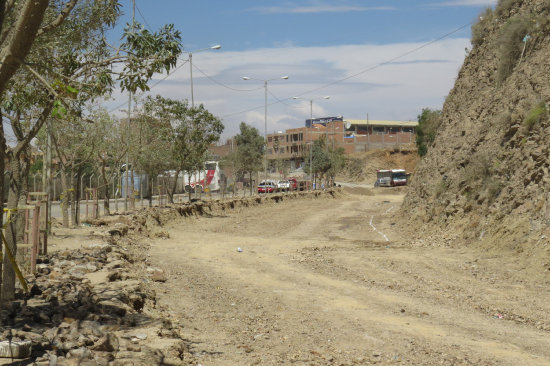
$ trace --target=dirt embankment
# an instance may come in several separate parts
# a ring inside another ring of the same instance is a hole
[[[431,237],[433,242],[446,245],[471,245],[497,252],[501,251],[543,259],[537,265],[543,265],[550,257],[550,120],[549,115],[550,85],[547,80],[550,70],[550,2],[542,0],[500,1],[494,10],[487,10],[474,27],[473,47],[467,56],[454,86],[445,102],[435,141],[419,164],[403,206],[403,220],[411,227],[411,235],[420,238]]]

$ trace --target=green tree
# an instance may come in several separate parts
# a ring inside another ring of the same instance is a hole
[[[334,186],[336,175],[343,171],[345,167],[346,163],[345,152],[344,148],[338,148],[329,150],[330,166],[327,172],[327,182],[330,186]]]
[[[173,138],[174,133],[172,128],[170,114],[165,111],[154,98],[148,97],[136,115],[136,122],[139,130],[138,139],[135,144],[138,148],[135,160],[137,169],[145,174],[148,180],[146,196],[149,198],[149,206],[152,207],[153,187],[153,179],[158,176],[163,172],[174,168],[174,161],[171,159]]]
[[[432,110],[428,108],[424,108],[421,113],[418,117],[418,124],[416,132],[416,142],[419,155],[423,156],[427,153],[428,149],[432,144],[434,142],[437,131],[441,122],[441,110]]]
[[[329,170],[331,166],[330,154],[326,147],[326,141],[323,135],[320,139],[314,141],[312,148],[306,157],[306,164],[303,170],[308,174],[312,174],[314,178],[314,182],[317,184],[322,181],[322,180],[325,175]]]
[[[87,0],[78,0],[50,2],[46,0],[22,0],[0,1],[0,13],[2,48],[0,52],[3,61],[0,65],[0,94],[6,103],[2,103],[2,114],[9,119],[17,141],[15,145],[8,147],[5,140],[4,123],[0,131],[0,183],[4,184],[4,158],[7,157],[10,165],[8,208],[16,213],[6,231],[7,241],[11,251],[15,254],[18,231],[16,227],[22,216],[16,210],[25,194],[30,155],[28,151],[29,145],[50,115],[59,118],[69,113],[74,117],[81,118],[83,105],[88,101],[111,91],[117,81],[123,90],[147,89],[146,83],[154,73],[173,68],[181,50],[179,33],[169,25],[154,33],[148,32],[138,25],[127,26],[122,47],[112,48],[103,39],[104,30],[113,25],[119,14],[119,3],[114,0],[99,1]],[[6,256],[2,271],[1,301],[12,299],[14,294],[15,274]],[[118,63],[124,67],[113,68]]]
[[[175,150],[175,156],[179,158],[179,165],[180,169],[187,172],[190,178],[192,172],[202,170],[208,155],[208,149],[210,145],[218,141],[223,130],[224,126],[219,119],[206,110],[202,104],[197,107],[193,107],[189,109],[185,120],[176,127],[175,132],[175,142],[174,146]],[[200,187],[201,191],[206,187]]]
[[[235,136],[235,141],[237,145],[237,150],[231,154],[230,158],[234,163],[236,173],[239,175],[249,174],[250,186],[250,195],[253,191],[252,179],[253,173],[259,171],[262,167],[263,160],[264,138],[259,133],[258,129],[243,122],[240,123],[240,133]]]

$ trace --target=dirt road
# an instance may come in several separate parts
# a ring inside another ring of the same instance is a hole
[[[169,278],[166,283],[156,285],[161,304],[169,309],[170,317],[184,326],[184,332],[194,357],[188,364],[217,365],[350,365],[359,364],[454,365],[550,365],[550,275],[547,268],[529,268],[526,263],[509,256],[488,255],[471,250],[414,246],[401,236],[391,216],[399,207],[403,195],[348,195],[338,198],[289,201],[279,204],[260,206],[227,213],[223,216],[182,219],[165,229],[170,235],[170,239],[155,239],[151,247],[151,261],[166,270]]]

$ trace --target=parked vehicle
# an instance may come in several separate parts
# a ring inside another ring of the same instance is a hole
[[[189,172],[181,172],[179,176],[183,183],[185,192],[203,191],[207,188],[211,191],[218,191],[220,188],[219,182],[221,174],[218,161],[207,161],[203,170],[193,172],[192,171],[190,175]]]
[[[257,188],[258,193],[272,193],[277,191],[278,190],[277,186],[274,182],[270,181],[262,181],[258,186],[258,190]]]
[[[290,189],[293,190],[297,190],[298,186],[298,182],[296,178],[288,178],[289,184]]]
[[[390,170],[377,170],[377,179],[374,185],[376,187],[391,187],[396,186],[407,185],[407,175],[405,169],[394,169]]]
[[[392,186],[390,177],[382,177],[377,179],[374,185],[376,187],[390,187]]]
[[[290,190],[290,187],[291,185],[289,180],[279,180],[277,183],[277,187],[279,191],[285,191],[285,192]]]

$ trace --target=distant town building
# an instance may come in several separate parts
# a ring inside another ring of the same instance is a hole
[[[305,127],[290,129],[283,132],[281,131],[267,135],[267,155],[269,160],[280,159],[290,161],[290,169],[298,169],[303,163],[313,142],[324,136],[330,148],[343,148],[346,154],[393,146],[400,147],[415,144],[417,121],[389,121],[345,119],[341,117],[314,118],[312,123],[311,119],[306,120]]]

